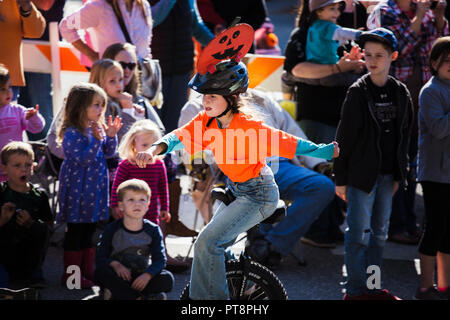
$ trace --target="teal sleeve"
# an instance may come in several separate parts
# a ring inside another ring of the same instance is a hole
[[[176,0],[162,0],[152,5],[151,6],[151,10],[153,22],[153,28],[154,28],[164,21],[169,14],[171,10],[176,2]]]
[[[330,143],[331,144],[316,144],[310,141],[303,139],[298,139],[295,156],[308,156],[325,159],[330,160],[332,159],[334,151],[334,144]]]
[[[164,144],[167,146],[167,149],[163,152],[160,154],[165,154],[170,152],[173,151],[180,150],[184,149],[184,146],[177,136],[173,133],[170,133],[164,136],[156,142],[153,145]]]

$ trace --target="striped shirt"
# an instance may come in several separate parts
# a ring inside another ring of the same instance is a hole
[[[134,165],[127,160],[123,160],[119,165],[117,169],[112,187],[111,202],[111,208],[118,207],[117,190],[118,186],[124,181],[135,178],[143,180],[147,183],[151,190],[151,195],[150,204],[147,212],[143,219],[147,219],[159,225],[159,215],[161,210],[165,211],[169,211],[169,200],[168,183],[166,169],[164,162],[162,160],[156,159],[153,164],[149,164],[144,168],[139,168],[138,166]]]

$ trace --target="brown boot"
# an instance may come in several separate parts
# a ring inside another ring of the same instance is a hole
[[[163,228],[166,235],[170,234],[181,237],[194,237],[198,235],[198,232],[190,229],[183,224],[179,219],[179,205],[180,197],[181,193],[180,180],[176,180],[169,184],[169,188],[170,208],[171,219],[169,223],[161,222],[161,227]]]

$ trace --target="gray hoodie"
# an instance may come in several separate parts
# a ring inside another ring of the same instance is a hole
[[[418,162],[418,181],[429,181],[441,183],[450,183],[450,80],[446,80],[436,77],[432,77],[424,86],[421,90],[419,97],[419,112],[418,116],[419,124],[419,139]]]

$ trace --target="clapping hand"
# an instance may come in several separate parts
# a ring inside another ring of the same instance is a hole
[[[33,108],[27,109],[25,116],[25,119],[28,120],[32,117],[38,113],[39,109],[39,105],[37,103],[34,109]]]
[[[103,137],[102,131],[98,123],[94,121],[92,121],[90,125],[92,130],[92,135],[98,140],[102,140],[103,138]]]
[[[123,124],[121,118],[117,116],[115,118],[113,122],[111,114],[108,119],[108,124],[102,124],[104,130],[107,136],[112,138],[113,137],[118,133]]]
[[[355,61],[357,61],[362,60],[363,56],[363,53],[361,49],[358,45],[355,45],[354,47],[353,45],[348,56],[349,59]]]
[[[436,17],[444,17],[446,9],[447,3],[446,1],[440,0],[437,4],[433,11]]]

